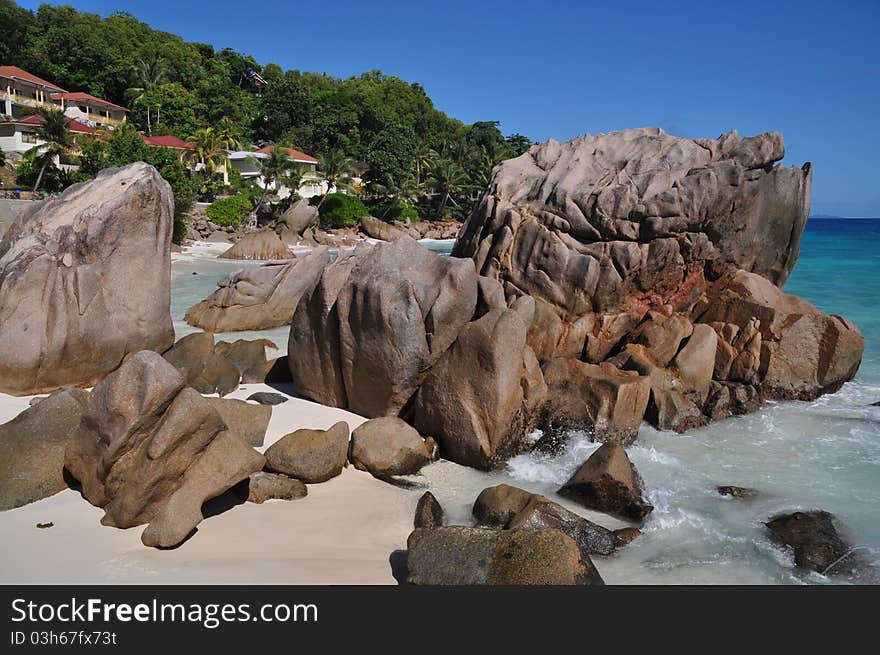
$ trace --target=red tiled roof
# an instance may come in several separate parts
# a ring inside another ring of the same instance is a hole
[[[88,125],[75,120],[71,118],[67,122],[68,129],[72,132],[79,133],[95,133],[96,129]],[[42,119],[37,115],[28,115],[17,119],[6,121],[6,123],[24,125],[30,125],[34,126],[42,124]]]
[[[171,135],[152,136],[142,135],[142,137],[148,146],[159,147],[173,148],[185,150],[190,150],[194,149],[194,145]]]
[[[292,148],[280,146],[281,150],[287,153],[290,158],[297,162],[310,163],[318,164],[318,159],[312,156]],[[257,150],[258,153],[263,154],[271,154],[276,146],[270,145]]]
[[[15,66],[0,66],[0,77],[16,79],[20,79],[34,84],[43,86],[63,92],[65,91],[58,86],[49,82],[27,72],[22,69]]]
[[[126,112],[130,111],[128,109],[84,92],[64,92],[62,93],[55,93],[51,95],[52,100],[70,100],[76,102],[88,102],[95,103]]]

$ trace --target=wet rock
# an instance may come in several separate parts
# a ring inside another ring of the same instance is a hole
[[[262,446],[272,413],[271,407],[259,404],[254,404],[235,399],[205,398],[220,415],[230,432],[238,436],[251,446],[256,447]]]
[[[174,334],[170,313],[170,243],[173,215],[173,197],[170,186],[147,164],[138,163],[102,171],[93,181],[71,186],[61,196],[30,206],[15,219],[0,240],[0,392],[18,395],[42,393],[73,385],[90,386],[118,367],[126,355],[144,349],[163,351],[172,345]]]
[[[623,371],[608,362],[596,365],[569,358],[554,358],[543,366],[544,381],[547,385],[549,401],[542,427],[549,433],[564,432],[573,429],[589,430],[596,441],[612,441],[628,444],[635,440],[650,397],[651,388],[648,378],[633,371]]]
[[[79,427],[84,408],[88,400],[88,392],[76,389],[67,389],[53,394],[20,414],[10,421],[0,426],[0,510],[9,510],[51,496],[67,487],[63,474],[65,448]]]
[[[205,299],[192,306],[185,315],[185,322],[211,332],[220,332],[260,330],[289,324],[301,297],[313,289],[324,268],[331,261],[328,248],[320,247],[301,257],[289,256],[287,261],[248,267],[230,274],[218,281],[218,289]]]
[[[510,529],[558,529],[576,542],[582,553],[586,556],[593,554],[610,555],[619,545],[619,541],[611,531],[584,518],[541,496],[533,496],[527,505],[515,515],[506,527]]]
[[[629,544],[641,535],[641,531],[639,529],[632,527],[625,527],[613,531],[614,536],[618,539],[619,543],[624,544]]]
[[[416,529],[408,538],[408,582],[417,585],[574,585],[604,584],[592,563],[583,555],[575,542],[558,530],[498,530],[452,526]]]
[[[726,485],[724,486],[718,486],[717,490],[720,495],[736,498],[752,498],[759,494],[755,489],[730,485]]]
[[[640,521],[654,509],[644,498],[644,485],[635,467],[630,461],[623,447],[613,443],[605,443],[591,455],[588,459],[563,486],[558,493],[577,502],[590,509],[610,514],[626,520]]]
[[[267,230],[247,233],[230,248],[217,257],[224,259],[264,260],[270,261],[275,260],[286,260],[292,257],[291,251],[274,232]]]
[[[420,498],[417,504],[414,520],[414,528],[425,528],[442,527],[444,520],[444,513],[441,505],[430,491],[426,491]]]
[[[250,475],[248,479],[241,482],[235,488],[236,494],[242,499],[249,502],[260,504],[268,500],[293,500],[307,497],[307,487],[299,480],[282,475],[263,471],[258,471]]]
[[[842,539],[834,525],[834,515],[824,511],[811,511],[777,515],[766,524],[772,540],[793,550],[796,566],[826,575],[849,577],[855,579],[876,577],[876,573],[866,560],[862,551],[852,546]]]
[[[431,453],[421,435],[403,420],[397,417],[381,417],[366,421],[353,431],[351,437],[349,460],[357,469],[367,471],[379,478],[394,476],[415,474],[424,466],[432,461]]]
[[[349,446],[349,428],[346,422],[338,422],[327,430],[300,429],[283,437],[265,451],[266,467],[270,471],[283,474],[300,480],[308,484],[324,482],[340,474],[346,465]]]
[[[83,495],[94,505],[104,508],[103,525],[124,528],[148,524],[141,537],[146,546],[169,547],[181,544],[203,518],[201,508],[204,501],[219,495],[264,466],[264,458],[239,437],[231,433],[209,401],[185,384],[184,378],[171,364],[154,352],[142,351],[128,357],[119,368],[95,386],[90,395],[79,430],[66,448],[64,462],[67,469],[81,483]]]
[[[508,484],[501,484],[486,488],[479,494],[472,508],[472,514],[479,524],[488,527],[506,527],[518,513],[522,511],[535,496],[544,497]]]
[[[270,392],[257,392],[251,395],[246,399],[248,400],[256,402],[262,405],[267,405],[272,406],[282,404],[288,401],[288,397],[281,394]]]

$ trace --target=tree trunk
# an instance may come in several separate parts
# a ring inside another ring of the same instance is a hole
[[[39,186],[44,175],[45,170],[48,164],[49,159],[47,154],[45,157],[33,189],[34,193],[38,190]]]
[[[148,103],[147,110],[147,116],[148,130],[148,134],[151,135],[151,128],[150,111],[150,107]]]
[[[449,193],[445,191],[438,211],[437,218],[439,220],[443,219],[442,218],[442,213],[445,206],[449,197]]]

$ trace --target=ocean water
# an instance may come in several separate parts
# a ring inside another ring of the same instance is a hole
[[[827,584],[841,581],[795,570],[791,556],[769,542],[763,523],[779,511],[822,509],[835,513],[840,531],[880,565],[880,407],[869,406],[880,398],[880,220],[811,219],[802,241],[800,260],[784,290],[805,297],[826,312],[843,315],[857,323],[866,339],[866,351],[857,377],[838,392],[811,402],[771,402],[752,415],[731,418],[685,434],[661,432],[643,424],[638,441],[628,452],[644,479],[654,509],[642,527],[642,536],[612,557],[594,559],[606,582],[620,584]],[[421,480],[443,504],[451,523],[469,524],[471,505],[482,488],[505,481],[549,496],[610,529],[626,523],[582,509],[555,495],[555,491],[599,445],[589,442],[585,434],[573,433],[560,455],[529,454],[514,458],[502,471],[483,473],[443,461],[423,469]],[[178,335],[192,330],[181,321],[186,309],[212,291],[220,277],[242,265],[214,260],[211,250],[196,254],[176,255],[173,263],[172,310]],[[756,488],[761,494],[752,500],[722,498],[714,488],[729,484]],[[288,329],[281,328],[263,333],[247,333],[246,337],[267,336],[284,348]],[[451,242],[433,242],[430,248],[448,253]]]

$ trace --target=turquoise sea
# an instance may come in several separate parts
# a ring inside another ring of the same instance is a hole
[[[654,510],[642,528],[642,535],[614,557],[594,561],[607,583],[829,584],[838,581],[797,571],[790,555],[769,542],[763,523],[777,512],[822,508],[836,515],[840,531],[880,565],[880,407],[870,406],[880,398],[880,219],[810,219],[802,241],[800,260],[784,290],[803,296],[826,312],[842,315],[858,323],[868,345],[857,377],[836,393],[811,402],[771,402],[750,416],[734,417],[685,434],[661,432],[643,424],[638,441],[628,452],[644,478]],[[585,511],[554,495],[555,491],[598,446],[575,432],[563,452],[553,457],[533,453],[512,459],[504,470],[488,474],[443,461],[423,469],[423,480],[444,506],[450,523],[470,524],[470,506],[484,487],[504,482],[546,494],[610,529],[624,525],[606,516]],[[217,259],[207,250],[202,255],[174,255],[171,309],[179,335],[191,330],[181,320],[187,308],[210,293],[222,276],[242,265]],[[752,487],[761,493],[754,500],[734,500],[718,495],[715,487],[728,484]],[[264,333],[285,348],[288,328],[280,328]],[[451,250],[451,242],[427,242],[426,246],[443,253]],[[252,339],[259,333],[241,335]]]

